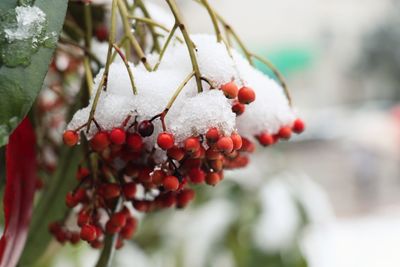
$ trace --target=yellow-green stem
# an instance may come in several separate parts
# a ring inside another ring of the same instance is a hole
[[[133,74],[130,67],[128,62],[125,56],[119,47],[115,44],[113,44],[114,47],[117,52],[123,61],[128,73],[130,79],[132,90],[134,95],[137,95],[137,90],[135,86]]]
[[[180,30],[184,38],[184,40],[187,46],[189,54],[192,64],[194,73],[196,80],[197,88],[199,93],[203,91],[201,79],[201,75],[195,51],[195,47],[188,33],[181,17],[180,12],[176,4],[175,0],[166,0],[167,3],[170,9],[173,14],[175,19],[175,23]]]
[[[107,86],[107,81],[109,69],[112,61],[111,60],[113,45],[115,41],[116,29],[116,17],[117,1],[119,0],[113,0],[112,4],[111,15],[111,28],[109,36],[109,42],[107,54],[107,58],[104,72],[103,73],[102,77],[98,86],[96,93],[90,112],[87,124],[87,128],[86,131],[88,132],[90,128],[96,109],[101,92],[103,88],[103,86],[105,90]]]
[[[153,39],[153,45],[154,49],[158,52],[160,52],[160,45],[158,40],[158,36],[155,31],[153,25],[149,24],[149,29]],[[136,0],[137,5],[143,13],[146,19],[152,20],[150,14],[147,9],[145,5],[142,0]]]
[[[292,106],[292,99],[286,82],[283,76],[273,64],[268,60],[257,55],[253,54],[251,54],[251,56],[267,66],[274,74],[278,79],[281,84],[281,85],[284,90],[286,96],[288,100],[290,106]]]
[[[220,42],[222,41],[222,37],[221,32],[219,27],[217,18],[215,14],[215,11],[212,9],[207,0],[200,0],[202,4],[206,9],[209,14],[210,17],[212,22],[217,39],[218,42]]]
[[[164,111],[164,117],[168,112],[169,110],[172,106],[176,99],[183,89],[193,76],[195,76],[195,72],[194,71],[190,73],[179,86],[176,91],[175,91],[173,96],[171,98],[166,107]]]
[[[129,16],[127,8],[123,2],[121,1],[123,0],[117,0],[118,4],[118,8],[120,12],[123,25],[125,34],[128,37],[140,60],[148,71],[151,71],[151,67],[147,61],[146,57],[135,36],[133,35],[132,30],[129,24]]]
[[[167,49],[169,44],[173,37],[177,28],[177,27],[175,24],[174,26],[170,32],[165,43],[164,44],[162,49],[159,55],[159,57],[158,61],[155,66],[153,70],[156,71],[158,68]]]
[[[84,63],[85,76],[88,89],[89,95],[91,95],[93,91],[93,75],[91,69],[89,58],[86,55],[84,58],[83,64]]]

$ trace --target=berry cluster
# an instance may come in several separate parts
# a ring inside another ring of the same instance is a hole
[[[186,83],[186,92],[181,94],[181,77],[186,77],[187,51],[185,46],[178,44],[165,53],[165,60],[157,71],[149,72],[139,66],[131,66],[135,79],[138,94],[133,96],[129,86],[130,82],[124,64],[111,63],[107,79],[107,88],[96,101],[92,95],[89,106],[78,111],[74,116],[63,135],[64,144],[72,147],[79,143],[81,133],[86,134],[89,155],[77,172],[78,186],[66,196],[66,205],[73,210],[75,220],[71,225],[62,220],[52,225],[50,230],[59,241],[77,243],[76,239],[86,240],[94,247],[100,247],[106,234],[118,234],[118,247],[122,246],[123,240],[131,237],[136,227],[136,221],[132,215],[136,212],[148,212],[172,207],[183,208],[195,198],[194,185],[205,184],[214,186],[224,179],[224,170],[241,168],[248,164],[250,155],[255,149],[255,142],[268,146],[290,138],[293,132],[298,134],[304,130],[304,123],[296,117],[281,89],[276,83],[249,65],[240,55],[233,51],[233,58],[226,52],[226,47],[207,36],[197,36],[196,41],[200,70],[204,75],[203,92],[197,93],[195,83]],[[95,78],[95,86],[102,80]],[[218,62],[209,59],[220,58]],[[97,105],[92,113],[93,103]]]

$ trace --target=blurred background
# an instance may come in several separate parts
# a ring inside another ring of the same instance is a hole
[[[378,266],[383,267],[400,266],[400,17],[400,1],[388,0],[289,0],[271,1],[249,0],[209,0],[224,16],[254,51],[269,58],[286,75],[297,109],[308,125],[306,133],[255,156],[252,165],[242,171],[230,173],[219,187],[198,190],[196,203],[183,211],[168,211],[146,216],[140,226],[138,236],[118,254],[115,266],[146,266],[203,267],[207,266],[274,267],[363,267]],[[192,1],[182,0],[180,4],[191,31],[195,33],[212,33],[212,26],[205,11]],[[55,266],[72,266],[71,258],[75,266],[89,266],[96,260],[96,251],[65,248],[65,257],[57,259]],[[79,253],[81,257],[70,257]]]

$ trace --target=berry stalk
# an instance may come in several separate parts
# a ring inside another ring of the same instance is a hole
[[[187,31],[182,19],[178,8],[176,4],[175,0],[166,0],[167,3],[170,9],[174,16],[176,25],[180,30],[184,38],[185,43],[186,43],[191,61],[192,62],[193,70],[195,73],[196,82],[199,94],[203,91],[201,79],[201,75],[195,52],[195,47]]]

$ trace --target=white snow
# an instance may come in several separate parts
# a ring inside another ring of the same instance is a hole
[[[15,8],[17,24],[13,27],[4,30],[6,37],[9,42],[12,42],[16,40],[26,40],[31,38],[36,39],[41,32],[44,26],[46,20],[46,16],[44,12],[40,8],[36,7],[27,7],[19,6]],[[37,40],[33,40],[34,42]]]
[[[217,42],[213,35],[191,35],[197,50],[197,56],[201,74],[217,88],[223,84],[234,80],[239,86],[246,85],[254,89],[256,93],[256,101],[246,107],[246,112],[236,119],[236,115],[231,111],[231,102],[217,89],[211,90],[207,82],[202,82],[204,92],[199,94],[194,76],[187,84],[181,92],[166,116],[167,130],[173,133],[178,143],[193,135],[205,134],[210,127],[217,127],[227,136],[237,129],[242,136],[251,137],[264,131],[275,133],[284,125],[289,125],[295,120],[295,115],[288,103],[281,87],[274,81],[248,64],[246,60],[232,49],[233,59],[229,54],[225,45]],[[125,65],[120,62],[115,62],[111,65],[108,79],[107,90],[101,93],[96,110],[95,118],[103,130],[110,130],[115,127],[119,127],[128,115],[137,116],[138,121],[151,118],[163,111],[179,86],[192,71],[192,66],[186,45],[175,41],[167,50],[158,70],[150,73],[140,64],[136,66],[130,64],[138,94],[134,95]],[[87,122],[94,95],[93,93],[89,106],[77,112],[68,126],[68,129],[75,129]],[[160,121],[155,120],[155,133],[145,140],[148,146],[154,146],[157,134],[162,130]],[[154,65],[158,58],[158,54],[148,55],[150,64]],[[96,90],[103,73],[102,69],[95,79],[94,86]],[[90,138],[98,130],[93,123],[88,136]]]

